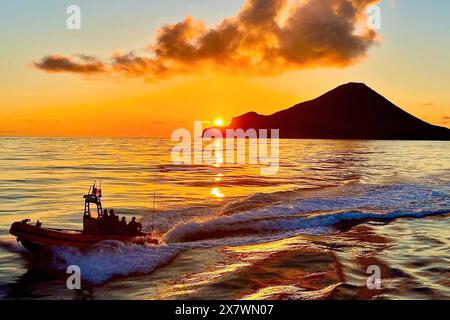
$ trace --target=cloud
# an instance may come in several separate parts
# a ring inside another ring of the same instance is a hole
[[[43,58],[38,62],[33,63],[35,67],[50,73],[57,73],[64,72],[84,74],[90,74],[101,73],[105,72],[105,67],[104,63],[100,61],[96,58],[92,56],[86,55],[75,55],[70,57],[66,57],[57,55],[50,55]]]
[[[132,51],[127,53],[115,53],[105,63],[90,56],[65,57],[53,55],[44,58],[34,66],[48,72],[103,73],[118,74],[125,77],[143,77],[155,81],[183,74],[201,73],[209,71],[248,75],[265,76],[277,74],[290,70],[296,70],[317,67],[342,67],[351,65],[366,57],[368,49],[378,41],[376,31],[367,26],[366,8],[379,0],[309,0],[305,1],[291,0],[247,0],[236,16],[225,19],[216,26],[209,29],[202,21],[196,21],[191,16],[178,23],[165,25],[159,29],[155,43],[150,44],[145,52],[139,55]]]

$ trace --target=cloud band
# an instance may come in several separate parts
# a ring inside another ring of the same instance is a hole
[[[36,68],[50,73],[105,74],[115,74],[126,77],[144,77],[155,81],[183,74],[199,73],[209,71],[248,75],[264,76],[277,74],[290,70],[296,70],[317,67],[342,67],[354,64],[366,56],[368,50],[377,40],[377,33],[365,24],[367,7],[379,0],[309,0],[300,2],[287,0],[247,0],[236,16],[225,19],[215,27],[209,28],[202,22],[189,17],[178,23],[166,25],[160,28],[155,43],[149,45],[146,51],[140,55],[133,52],[113,54],[108,60],[103,61],[88,55],[80,55],[68,57],[51,55],[34,64]]]

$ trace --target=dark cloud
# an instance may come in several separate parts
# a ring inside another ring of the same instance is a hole
[[[76,56],[77,60],[58,56],[45,57],[40,63],[36,63],[37,68],[50,72],[97,73],[106,72],[131,77],[144,77],[155,80],[167,78],[181,74],[198,73],[210,71],[249,75],[269,75],[276,74],[289,70],[296,70],[320,66],[331,67],[339,67],[351,65],[365,57],[369,48],[376,42],[377,33],[366,25],[366,8],[378,0],[311,0],[302,2],[285,0],[247,0],[237,16],[225,19],[215,27],[209,28],[202,22],[189,17],[179,23],[164,25],[158,32],[156,42],[149,46],[146,55],[138,55],[133,52],[114,54],[108,62],[102,62],[89,56]]]
[[[34,63],[35,67],[44,71],[51,73],[68,72],[72,73],[89,74],[101,73],[105,72],[105,68],[104,64],[93,56],[83,55],[76,55],[71,57],[67,57],[55,55],[50,55],[41,59],[41,61]]]

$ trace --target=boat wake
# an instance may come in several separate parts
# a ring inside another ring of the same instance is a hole
[[[72,248],[54,248],[53,266],[62,271],[66,270],[68,265],[76,265],[80,267],[83,279],[94,284],[100,284],[116,276],[127,276],[131,274],[146,274],[167,263],[179,253],[184,250],[183,246],[171,245],[127,245],[118,241],[105,241],[95,245],[87,251],[80,252],[79,250]]]
[[[101,242],[85,251],[69,248],[53,248],[52,267],[62,271],[69,265],[76,265],[81,268],[83,279],[94,284],[100,284],[116,276],[127,276],[133,274],[147,274],[168,263],[183,251],[196,248],[234,246],[267,242],[303,234],[320,235],[339,232],[338,224],[345,222],[362,223],[368,220],[388,221],[403,218],[420,218],[450,214],[450,199],[449,188],[444,186],[430,185],[399,184],[387,186],[365,185],[355,185],[312,193],[299,193],[297,198],[293,197],[293,191],[287,192],[284,201],[282,194],[258,194],[229,203],[220,208],[214,207],[194,207],[158,213],[156,229],[162,235],[163,245],[129,245],[116,241]],[[143,219],[144,224],[149,224],[152,219],[150,215]],[[2,247],[8,247],[2,242]],[[17,250],[12,245],[11,250]]]
[[[441,215],[450,213],[450,197],[447,190],[441,190],[435,187],[411,185],[395,185],[391,186],[351,186],[344,191],[347,195],[335,195],[345,190],[336,190],[330,195],[315,197],[309,197],[269,205],[265,207],[229,214],[229,208],[236,205],[228,204],[214,216],[176,224],[165,234],[164,239],[166,243],[189,242],[202,240],[210,238],[223,238],[248,234],[256,236],[279,232],[288,232],[292,235],[299,234],[320,234],[324,232],[336,232],[335,226],[340,223],[349,221],[354,222],[369,220],[391,220],[401,218],[422,218],[428,216]],[[239,199],[238,203],[240,207],[244,206],[245,200]],[[250,202],[254,203],[254,197],[249,197]],[[352,195],[348,195],[350,190]]]

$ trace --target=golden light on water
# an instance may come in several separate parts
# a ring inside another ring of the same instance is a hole
[[[220,192],[222,191],[219,190],[219,188],[216,187],[212,188],[211,193],[211,194],[220,199],[224,198],[224,194]]]

